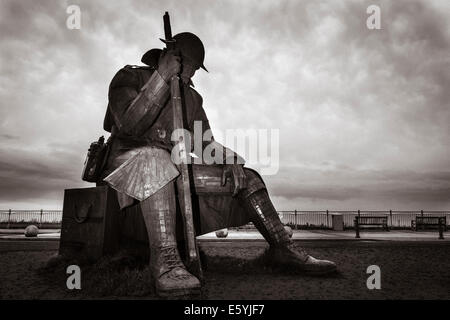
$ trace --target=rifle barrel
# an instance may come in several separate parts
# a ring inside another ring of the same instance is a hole
[[[168,41],[172,40],[172,35],[170,21],[170,17],[168,12],[165,12],[164,16],[163,17],[164,25],[165,39]]]

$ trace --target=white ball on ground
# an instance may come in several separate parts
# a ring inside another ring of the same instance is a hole
[[[221,238],[226,238],[228,235],[228,229],[224,228],[226,229],[222,229],[215,232],[216,236],[216,237]]]
[[[27,226],[24,233],[26,237],[36,237],[38,235],[39,231],[38,227],[34,225],[30,225],[28,226]]]
[[[293,231],[292,228],[288,226],[284,226],[284,230],[285,229],[289,236],[290,237],[294,236],[293,235]]]

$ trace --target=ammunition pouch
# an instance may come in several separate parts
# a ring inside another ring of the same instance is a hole
[[[102,135],[98,140],[92,143],[91,144],[88,150],[81,177],[83,181],[92,182],[97,182],[99,179],[107,160],[107,154],[109,150],[110,143],[109,139],[107,143],[104,142],[104,138]]]

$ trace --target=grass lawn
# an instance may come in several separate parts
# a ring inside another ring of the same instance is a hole
[[[205,267],[205,282],[201,298],[206,299],[407,299],[450,299],[450,244],[416,244],[374,245],[370,243],[355,245],[342,243],[316,246],[310,243],[307,248],[309,253],[317,257],[333,260],[338,264],[339,273],[330,277],[325,278],[306,276],[278,268],[269,266],[265,262],[264,247],[250,244],[236,246],[231,242],[228,246],[218,246],[210,245],[203,248]],[[0,299],[111,299],[122,298],[157,299],[150,285],[150,275],[147,267],[138,260],[122,255],[105,258],[93,265],[84,264],[76,261],[61,261],[50,267],[46,266],[47,261],[56,255],[56,251],[0,252]],[[66,290],[66,277],[65,268],[72,263],[79,264],[82,270],[81,281],[82,290]],[[378,265],[381,269],[381,290],[367,290],[366,283],[368,276],[365,271],[369,265]]]

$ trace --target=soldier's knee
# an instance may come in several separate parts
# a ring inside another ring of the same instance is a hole
[[[257,172],[252,169],[247,168],[243,168],[247,179],[247,188],[243,190],[242,189],[241,195],[245,198],[256,192],[260,190],[265,190],[266,188],[264,182],[261,177]]]

